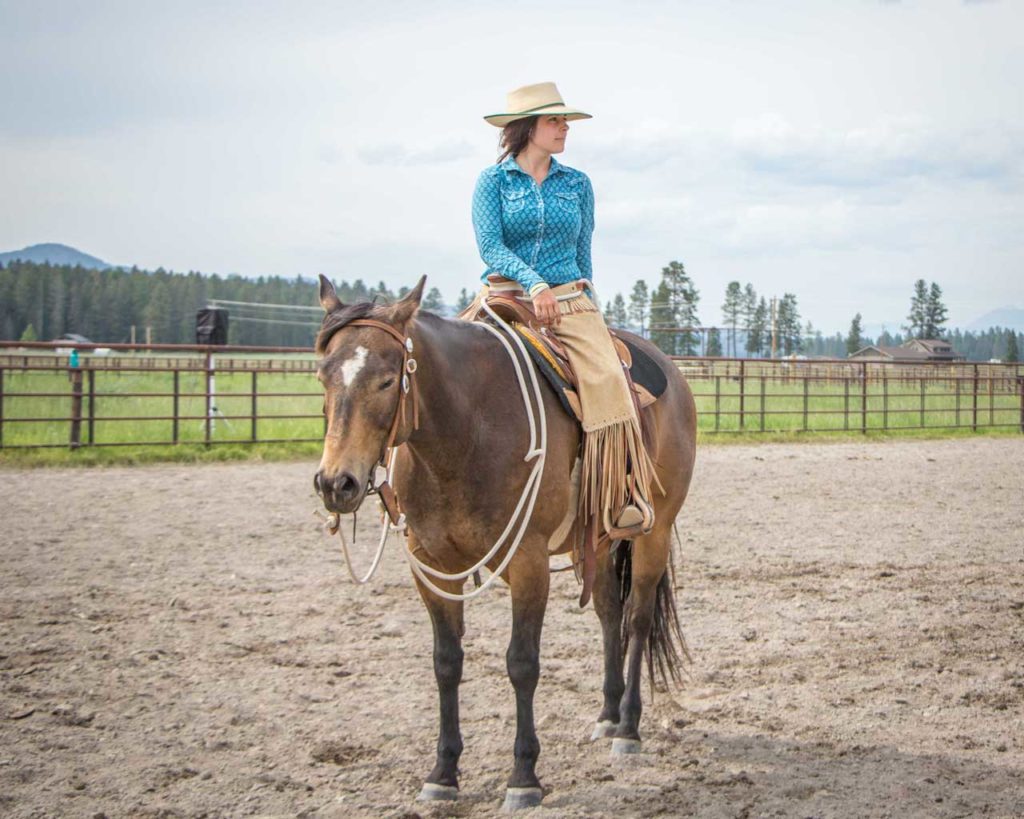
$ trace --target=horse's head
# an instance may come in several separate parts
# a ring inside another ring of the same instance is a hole
[[[404,339],[407,325],[419,306],[426,276],[403,298],[389,305],[376,305],[366,302],[344,306],[329,280],[320,275],[320,302],[326,312],[316,342],[316,350],[321,356],[317,375],[325,391],[324,412],[327,423],[322,459],[314,479],[315,488],[329,511],[343,513],[356,511],[365,496],[372,473],[386,446],[399,409],[403,378],[404,345],[394,335],[379,327],[353,323],[367,318],[394,328]]]

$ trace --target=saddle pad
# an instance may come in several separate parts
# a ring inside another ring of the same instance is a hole
[[[526,327],[518,323],[513,325],[521,337],[530,356],[541,373],[553,388],[563,408],[570,417],[581,418],[581,414],[579,410],[578,397],[574,388],[565,377],[556,361],[548,350],[541,347],[542,343],[539,338]]]
[[[515,328],[523,340],[532,360],[553,388],[565,411],[572,417],[581,418],[578,395],[573,384],[569,381],[555,357],[540,336],[524,325],[515,322]],[[645,406],[660,397],[667,387],[667,377],[655,361],[628,336],[616,332],[616,339],[627,347],[631,358],[629,370],[633,383],[651,395],[647,400],[641,399],[641,406]]]
[[[624,343],[628,348],[632,357],[632,362],[629,370],[632,381],[637,385],[643,387],[656,399],[662,395],[667,387],[667,378],[664,372],[652,358],[630,337],[623,333],[617,333],[618,339]]]

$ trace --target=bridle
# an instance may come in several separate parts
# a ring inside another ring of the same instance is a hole
[[[348,326],[367,326],[382,330],[393,338],[402,346],[403,354],[399,402],[385,443],[378,462],[382,467],[387,465],[388,454],[396,445],[400,427],[405,417],[408,400],[412,403],[412,427],[409,434],[419,429],[419,406],[416,374],[418,367],[417,360],[412,357],[414,346],[412,338],[398,331],[394,326],[374,319],[360,318],[349,322]],[[373,489],[373,474],[370,476],[370,488]]]
[[[376,328],[385,332],[400,344],[403,351],[399,399],[388,435],[383,445],[375,468],[371,469],[363,499],[372,495],[378,495],[393,523],[397,523],[399,514],[397,498],[387,478],[380,485],[376,484],[376,466],[384,467],[386,474],[390,472],[390,461],[396,447],[405,441],[398,441],[399,431],[406,417],[408,402],[412,403],[412,425],[405,439],[419,428],[419,404],[416,374],[418,367],[417,360],[412,357],[414,346],[412,339],[389,324],[373,319],[361,318],[350,321],[346,326],[364,326]],[[328,517],[327,529],[333,534],[339,530],[340,522],[337,513]]]

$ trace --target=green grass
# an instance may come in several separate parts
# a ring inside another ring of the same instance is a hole
[[[900,382],[892,379],[887,385],[872,381],[867,386],[866,407],[859,383],[851,383],[848,391],[842,384],[817,381],[808,381],[805,417],[805,383],[799,379],[764,379],[762,400],[762,380],[755,377],[745,379],[742,403],[738,379],[690,379],[689,383],[695,395],[699,419],[699,430],[709,436],[716,433],[842,433],[885,432],[891,434],[926,434],[944,429],[971,428],[974,417],[974,400],[963,383],[958,407],[955,381],[926,382],[923,395],[920,381]],[[1020,429],[1021,410],[1019,393],[993,390],[993,394],[980,392],[977,404],[977,430]],[[715,417],[716,402],[719,413],[717,425]]]
[[[256,458],[265,460],[316,457],[323,432],[319,386],[310,372],[258,373],[256,439],[281,439],[280,443],[252,443],[251,397],[252,373],[218,373],[216,381],[218,415],[211,427],[211,446],[205,446],[205,373],[181,371],[178,382],[178,424],[157,417],[173,414],[174,375],[169,371],[94,371],[92,443],[118,446],[90,446],[88,379],[83,377],[81,447],[69,449],[69,421],[13,421],[9,419],[67,418],[72,412],[71,386],[67,371],[23,371],[8,369],[3,372],[3,447],[0,462],[6,465],[88,465],[166,461],[218,461]],[[862,440],[862,396],[859,383],[850,383],[848,397],[842,383],[810,381],[805,423],[803,381],[765,379],[763,408],[761,377],[749,377],[744,381],[743,425],[740,421],[740,388],[736,378],[690,378],[697,402],[700,440],[704,443],[811,440],[816,441]],[[919,381],[901,383],[893,379],[886,388],[874,381],[868,384],[866,428],[871,439],[928,438],[979,434],[1020,435],[1020,394],[1010,391],[982,392],[978,398],[978,433],[971,432],[974,398],[965,390],[958,410],[954,382],[927,382],[923,398]],[[26,396],[19,393],[56,393],[51,396]],[[51,448],[18,449],[43,443]],[[715,421],[716,391],[720,416]],[[160,446],[175,439],[176,446]]]

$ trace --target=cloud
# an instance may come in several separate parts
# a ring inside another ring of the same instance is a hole
[[[477,153],[477,148],[467,140],[459,138],[419,147],[414,147],[393,143],[387,143],[371,146],[364,146],[358,149],[357,155],[367,165],[400,165],[404,166],[431,165],[468,159]]]
[[[884,186],[903,179],[924,178],[947,182],[966,180],[1019,180],[1024,164],[1024,132],[997,125],[989,128],[950,131],[912,121],[883,121],[852,129],[799,128],[777,115],[767,115],[758,119],[738,122],[734,129],[733,140],[737,157],[752,173],[775,176],[791,184],[842,187]]]

